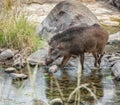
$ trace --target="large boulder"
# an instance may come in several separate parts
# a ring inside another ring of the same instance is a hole
[[[110,3],[114,6],[118,8],[120,11],[120,0],[110,0]]]
[[[37,30],[37,31],[39,35],[44,37],[45,38],[49,38],[53,36],[54,34],[64,30],[70,27],[78,25],[85,26],[89,26],[94,24],[96,23],[100,24],[99,23],[95,15],[85,6],[80,2],[74,1],[75,2],[71,1],[63,1],[59,3],[52,9],[52,10],[42,23],[40,25]]]

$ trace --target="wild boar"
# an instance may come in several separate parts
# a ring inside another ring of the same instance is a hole
[[[49,49],[48,54],[46,58],[46,65],[48,65],[50,64],[58,58],[60,57],[64,57],[63,58],[61,65],[63,67],[64,67],[70,58],[70,57],[75,56],[79,56],[80,54],[80,60],[82,68],[83,70],[84,68],[84,53],[89,52],[87,53],[92,53],[95,59],[94,67],[100,66],[101,60],[104,53],[104,49],[106,44],[108,40],[109,35],[108,34],[100,25],[96,24],[93,24],[95,25],[85,27],[75,26],[77,27],[72,27],[64,31],[53,36],[49,42]]]

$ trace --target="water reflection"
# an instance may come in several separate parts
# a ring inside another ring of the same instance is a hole
[[[13,81],[11,77],[10,78],[9,74],[7,74],[2,71],[0,71],[0,105],[26,105],[31,102],[31,99],[32,101],[35,97],[34,96],[35,93],[33,93],[33,90],[30,84],[30,80],[29,79],[21,81]],[[44,100],[47,104],[48,100],[45,93],[46,89],[46,84],[44,75],[43,70],[39,70],[37,75],[36,76],[35,88],[36,90],[36,94],[39,99]]]
[[[85,58],[85,69],[81,78],[81,84],[88,84],[88,88],[94,93],[97,98],[97,103],[96,101],[86,89],[82,88],[81,89],[80,93],[81,99],[81,104],[88,105],[120,105],[120,82],[115,81],[111,76],[111,72],[109,69],[109,64],[106,58],[105,57],[102,61],[101,70],[96,70],[91,68],[93,68],[94,59],[91,55],[87,55]],[[39,99],[43,100],[48,103],[48,101],[53,99],[56,98],[60,98],[64,101],[65,105],[73,105],[76,100],[77,102],[77,99],[73,96],[69,103],[67,103],[68,98],[72,91],[76,88],[77,84],[78,61],[74,59],[73,60],[73,61],[68,64],[65,68],[64,70],[59,69],[56,73],[50,74],[52,73],[47,72],[46,68],[40,67],[37,72],[35,84],[35,88],[36,94],[37,95]],[[29,105],[28,103],[35,98],[33,94],[33,90],[31,86],[29,78],[27,80],[21,81],[13,81],[9,74],[4,73],[1,69],[0,72],[0,105]],[[120,51],[118,48],[116,51]],[[110,53],[110,49],[108,52]],[[31,70],[34,71],[34,70],[35,69]]]
[[[114,103],[116,99],[115,97],[117,96],[117,100],[119,100],[120,98],[116,95],[118,95],[118,88],[117,90],[114,81],[113,83],[112,76],[110,79],[111,74],[110,74],[108,62],[106,62],[107,60],[105,59],[103,60],[102,65],[102,70],[90,70],[87,65],[90,63],[94,63],[92,58],[89,59],[90,55],[87,59],[85,69],[81,79],[81,84],[89,84],[88,88],[94,93],[98,100],[96,103],[96,101],[86,89],[81,88],[80,94],[81,98],[81,102],[85,105],[114,105]],[[52,74],[48,76],[50,78],[47,81],[48,87],[47,91],[47,95],[49,98],[50,99],[58,98],[59,97],[63,99],[66,105],[73,105],[75,102],[76,100],[73,96],[69,104],[67,104],[67,101],[70,94],[76,87],[77,85],[77,67],[73,67],[76,69],[67,69],[67,66],[64,70],[60,70],[60,68],[57,73]],[[119,103],[118,105],[120,104],[120,101]],[[91,65],[93,64],[89,64]],[[120,97],[120,94],[119,95]]]

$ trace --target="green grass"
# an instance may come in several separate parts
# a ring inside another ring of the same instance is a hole
[[[33,50],[35,50],[43,46],[43,45],[45,41],[44,40],[40,40],[40,39],[36,34],[36,24],[34,23],[32,23],[28,21],[27,20],[26,16],[23,12],[21,15],[21,10],[18,8],[21,4],[20,0],[16,0],[16,4],[15,4],[13,9],[12,7],[14,3],[10,0],[5,0],[7,1],[0,1],[5,5],[2,7],[0,7],[0,48],[10,48],[17,49],[21,50],[27,48],[25,47],[29,47]]]
[[[9,17],[9,19],[7,15],[6,17],[2,18],[0,22],[0,47],[5,47],[17,49],[22,49],[28,47],[29,47],[34,50],[41,46],[41,42],[44,42],[41,40],[40,42],[40,38],[38,38],[35,34],[36,27],[35,24],[28,22],[26,18],[23,16],[21,16],[17,19],[13,18],[15,17]]]
[[[114,21],[119,23],[119,25],[117,26],[107,25],[103,23],[105,22],[100,21],[100,22],[104,29],[108,31],[109,34],[113,34],[118,32],[119,30],[120,32],[120,18],[119,17],[117,18],[110,18],[111,21]]]
[[[101,23],[101,24],[106,31],[110,34],[113,34],[118,32],[119,30],[120,32],[120,26],[109,26]]]

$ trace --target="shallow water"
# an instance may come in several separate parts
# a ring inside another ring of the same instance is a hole
[[[27,103],[30,103],[35,97],[33,89],[30,83],[30,80],[29,79],[21,81],[16,81],[12,80],[12,79],[9,74],[4,73],[1,69],[0,74],[0,105],[30,105]],[[45,94],[46,86],[45,77],[43,71],[40,71],[39,69],[38,74],[36,78],[35,88],[36,90],[36,95],[41,99],[47,102],[48,102],[48,100]]]
[[[46,67],[39,67],[37,73],[36,78],[35,87],[32,87],[31,84],[30,79],[25,80],[21,81],[13,81],[12,77],[9,74],[5,73],[3,69],[0,70],[0,105],[30,105],[31,101],[37,97],[39,99],[43,100],[47,103],[51,100],[56,98],[60,98],[64,101],[65,105],[74,105],[75,101],[77,101],[77,97],[76,99],[74,94],[69,103],[67,102],[71,92],[76,88],[77,84],[77,83],[78,62],[79,61],[73,59],[72,63],[71,61],[62,71],[60,67],[56,73],[49,73]],[[81,78],[81,85],[86,84],[88,84],[88,88],[93,92],[97,99],[97,102],[90,94],[85,88],[81,88],[79,93],[80,93],[80,95],[81,105],[120,105],[120,82],[115,81],[113,77],[111,76],[111,72],[108,61],[105,57],[103,58],[101,66],[101,70],[97,70],[93,69],[93,65],[94,61],[93,57],[90,54],[85,56],[85,69]],[[118,46],[116,47],[115,53],[116,51],[120,52],[120,50]],[[33,67],[31,70],[34,71]],[[110,49],[108,52],[110,53]],[[58,62],[60,62],[59,59]],[[43,54],[44,50],[42,53]]]
[[[118,95],[120,88],[118,88],[114,82],[114,80],[111,75],[110,70],[108,66],[108,62],[107,64],[105,59],[104,58],[104,63],[102,65],[102,70],[94,70],[86,69],[87,66],[88,68],[87,64],[92,63],[91,58],[88,61],[88,56],[87,58],[88,62],[86,62],[86,66],[84,72],[84,73],[81,80],[81,84],[85,84],[87,83],[90,90],[92,90],[96,96],[98,100],[97,103],[95,100],[90,94],[87,90],[82,88],[80,94],[81,92],[81,101],[83,104],[84,105],[116,105],[120,105],[120,101],[119,103],[120,98],[120,94]],[[59,88],[60,88],[63,94],[64,98],[62,97],[65,101],[66,103],[67,101],[69,96],[72,91],[76,88],[77,84],[77,70],[73,69],[75,70],[65,70],[59,71],[60,73],[57,72],[57,73],[51,76],[50,75],[50,79],[48,83],[50,84],[48,90],[47,90],[49,94],[48,95],[50,99],[56,98],[61,96],[59,92],[57,84],[59,84]],[[74,103],[76,99],[73,97],[68,105],[74,105]],[[50,94],[49,92],[50,90]]]
[[[65,69],[66,70],[60,70],[56,73],[52,74],[43,72],[43,69],[39,69],[37,74],[36,83],[36,93],[39,99],[41,99],[45,101],[46,102],[55,98],[62,98],[64,101],[66,103],[71,92],[76,88],[77,84],[77,70],[73,69],[69,70]],[[120,84],[118,83],[114,83],[116,82],[112,79],[109,68],[105,67],[106,68],[102,67],[102,70],[98,71],[94,70],[84,70],[84,76],[82,76],[81,83],[81,84],[85,84],[85,83],[89,84],[89,88],[94,91],[95,95],[97,96],[98,102],[102,104],[103,105],[120,105],[120,93],[119,95],[120,90],[119,86],[116,86]],[[12,78],[7,74],[1,71],[0,76],[1,77],[0,80],[1,88],[0,98],[0,105],[28,105],[29,102],[31,102],[31,100],[35,98],[31,91],[33,91],[30,84],[30,80],[29,79],[22,81],[13,82]],[[94,98],[90,96],[89,92],[86,91],[86,89],[81,89],[81,102],[85,104],[86,105],[98,105],[94,99]],[[76,99],[73,97],[68,105],[73,105]],[[61,96],[60,91],[62,92],[63,96]]]

